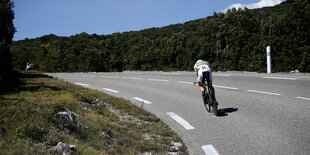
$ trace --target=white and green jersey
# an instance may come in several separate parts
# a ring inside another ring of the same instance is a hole
[[[194,67],[195,73],[197,76],[198,72],[211,71],[209,63],[207,61],[199,60],[195,63]]]
[[[195,63],[194,67],[195,73],[197,76],[197,80],[198,82],[202,82],[204,78],[203,75],[204,72],[209,72],[209,78],[212,82],[212,74],[210,66],[208,62],[207,61],[199,60]]]

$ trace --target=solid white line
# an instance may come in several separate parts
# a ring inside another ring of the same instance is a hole
[[[229,87],[225,86],[213,85],[214,87],[227,89],[238,90],[240,88]]]
[[[193,82],[190,82],[178,81],[178,83],[187,84],[193,84]]]
[[[310,102],[310,98],[300,97],[296,97],[296,98],[305,100],[309,100]]]
[[[119,93],[119,91],[107,88],[102,88],[102,89],[115,93]]]
[[[136,97],[133,97],[133,99],[138,100],[136,101],[143,102],[145,104],[152,104],[152,102]]]
[[[259,93],[263,94],[276,95],[281,95],[281,94],[269,92],[260,91],[254,90],[246,90],[249,92]]]
[[[149,79],[147,80],[153,81],[166,82],[170,81],[168,80],[156,79]]]
[[[206,155],[219,155],[219,154],[215,148],[214,149],[213,145],[203,145],[202,148],[204,151]]]
[[[89,84],[79,83],[74,83],[81,86],[91,86]]]
[[[121,77],[124,79],[130,79],[137,80],[141,80],[143,78],[131,77]]]
[[[296,80],[299,78],[295,78],[283,77],[262,77],[264,78],[271,79],[275,79],[288,80]]]
[[[187,130],[191,130],[195,128],[192,126],[185,120],[176,114],[172,112],[169,112],[165,114],[169,115],[169,116],[173,119],[179,123],[181,125]]]

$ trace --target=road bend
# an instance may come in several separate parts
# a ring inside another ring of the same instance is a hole
[[[170,126],[173,130],[179,134],[188,148],[190,154],[195,155],[209,154],[214,155],[218,154],[225,155],[272,154],[286,155],[297,154],[301,155],[310,153],[310,74],[269,74],[237,72],[217,72],[213,73],[213,84],[215,88],[217,100],[219,104],[220,113],[217,117],[207,112],[202,103],[201,94],[198,89],[193,83],[196,79],[194,73],[190,72],[123,72],[121,73],[48,73],[48,75],[85,87],[102,91],[114,96],[121,97],[130,100],[135,104],[148,111],[154,114]]]

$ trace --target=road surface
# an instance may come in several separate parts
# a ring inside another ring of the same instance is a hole
[[[121,73],[53,73],[48,75],[86,87],[102,91],[115,96],[131,100],[134,103],[144,109],[151,112],[157,116],[167,124],[176,132],[180,135],[187,146],[190,154],[195,155],[209,154],[214,155],[218,154],[225,155],[271,154],[288,155],[303,155],[310,154],[310,74],[266,74],[234,72],[217,72],[213,73],[213,84],[215,88],[216,96],[221,114],[217,117],[207,112],[204,107],[202,102],[201,95],[197,87],[192,84],[196,79],[193,72],[123,72]]]

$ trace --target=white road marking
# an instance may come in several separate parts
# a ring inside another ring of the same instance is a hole
[[[79,83],[75,83],[76,85],[85,86],[91,86],[89,84]]]
[[[275,93],[262,91],[252,90],[246,90],[249,92],[259,93],[263,94],[276,95],[283,95],[281,94]]]
[[[275,79],[288,80],[297,80],[298,78],[284,77],[264,77],[262,78],[271,79]]]
[[[178,81],[178,83],[185,84],[193,84],[193,82],[188,82],[182,81]]]
[[[143,78],[131,77],[121,77],[124,79],[130,79],[137,80],[141,80]]]
[[[107,91],[109,91],[115,93],[119,93],[119,91],[107,88],[101,88]]]
[[[212,74],[212,76],[217,76],[228,77],[232,75],[222,74]]]
[[[240,88],[229,87],[225,86],[213,85],[214,87],[227,89],[238,90]]]
[[[152,104],[152,102],[142,99],[138,97],[133,97],[133,99],[138,100],[136,101],[143,102],[145,104]]]
[[[166,82],[170,81],[168,80],[156,79],[149,79],[147,80],[153,81]]]
[[[165,114],[169,115],[172,119],[173,119],[179,123],[181,125],[187,130],[191,130],[195,128],[191,125],[185,120],[176,114],[172,112],[169,112]]]
[[[310,102],[310,98],[300,97],[296,97],[296,98],[305,100],[309,100]]]
[[[204,151],[206,155],[219,155],[219,154],[215,148],[214,149],[213,145],[203,145],[202,148]]]

